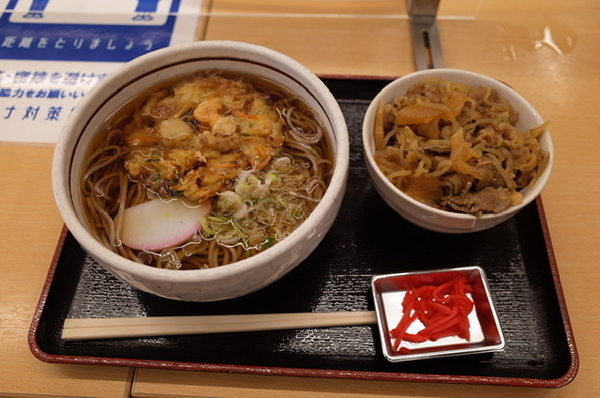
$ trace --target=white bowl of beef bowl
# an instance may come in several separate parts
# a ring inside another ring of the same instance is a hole
[[[139,290],[170,299],[189,301],[215,301],[243,296],[277,281],[308,257],[323,239],[335,220],[344,196],[349,166],[349,139],[344,117],[334,97],[320,79],[300,63],[274,50],[241,42],[204,41],[158,50],[129,62],[95,86],[73,112],[58,140],[53,160],[52,175],[55,200],[67,227],[84,250],[106,270]]]
[[[527,100],[509,86],[490,77],[467,71],[448,69],[432,69],[409,74],[393,81],[381,90],[368,107],[364,120],[362,137],[365,162],[373,185],[390,207],[406,220],[427,230],[445,233],[464,233],[481,231],[495,226],[513,216],[537,197],[548,181],[553,166],[554,150],[547,123]]]

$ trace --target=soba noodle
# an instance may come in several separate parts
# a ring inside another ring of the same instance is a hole
[[[333,168],[331,147],[320,123],[302,101],[276,85],[248,76],[232,76],[213,71],[201,73],[145,94],[117,112],[106,124],[88,157],[81,179],[82,195],[89,225],[100,242],[117,253],[136,262],[169,269],[193,269],[215,267],[232,263],[256,254],[283,239],[308,217],[326,191]],[[205,200],[211,200],[211,213],[201,219],[199,230],[186,243],[157,252],[131,249],[121,242],[121,220],[126,209],[156,197],[181,200],[193,206]],[[220,98],[222,88],[232,88],[238,91]],[[211,176],[212,171],[227,168],[227,175]],[[229,124],[231,134],[224,135]],[[174,124],[176,129],[164,130]],[[216,123],[222,124],[217,133]]]
[[[479,217],[486,213],[498,213],[512,206],[522,202],[521,190],[534,183],[548,163],[549,155],[541,146],[539,139],[545,130],[546,123],[526,131],[521,131],[516,128],[519,116],[512,108],[509,102],[490,87],[473,87],[440,79],[425,79],[409,88],[404,96],[396,98],[391,104],[380,104],[375,125],[375,160],[382,171],[394,185],[415,199],[431,206],[450,211],[473,214]]]

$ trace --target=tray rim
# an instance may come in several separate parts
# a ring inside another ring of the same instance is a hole
[[[470,384],[554,388],[562,387],[574,380],[579,368],[579,358],[556,260],[541,196],[538,196],[535,201],[555,289],[571,361],[569,368],[562,376],[554,379],[544,379],[490,376],[451,375],[416,373],[400,373],[347,370],[313,369],[290,367],[275,367],[168,361],[92,356],[78,356],[51,354],[42,350],[37,341],[37,333],[65,242],[69,234],[67,227],[63,226],[30,326],[27,338],[30,351],[38,359],[44,362],[53,363],[161,369],[172,370],[202,371],[204,372],[321,378],[421,382],[461,384]],[[391,77],[337,75],[318,75],[322,79],[336,80],[387,81],[395,78]]]

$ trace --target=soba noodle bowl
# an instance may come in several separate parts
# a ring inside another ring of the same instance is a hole
[[[541,146],[539,139],[544,132],[547,123],[525,131],[516,128],[519,116],[512,108],[509,102],[490,87],[474,87],[441,79],[427,78],[410,87],[404,96],[396,98],[392,103],[380,105],[376,118],[375,129],[375,160],[381,170],[395,186],[413,198],[425,204],[448,211],[471,214],[481,217],[485,213],[499,213],[522,202],[522,190],[534,183],[549,162],[549,154]]]
[[[142,94],[114,114],[106,123],[90,153],[82,175],[82,195],[88,223],[99,241],[121,255],[139,263],[170,269],[195,269],[221,266],[241,260],[267,249],[290,234],[308,217],[326,191],[333,168],[330,143],[319,121],[304,103],[281,87],[251,76],[239,76],[208,70]],[[124,244],[121,238],[123,216],[128,209],[151,200],[181,201],[190,207],[209,205],[211,212],[200,217],[198,230],[183,243],[159,251],[135,249]]]

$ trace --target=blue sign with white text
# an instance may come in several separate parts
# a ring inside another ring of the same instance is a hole
[[[146,53],[169,45],[173,33],[177,12],[182,0],[8,0],[0,18],[0,59],[25,60],[82,61],[126,62]]]

